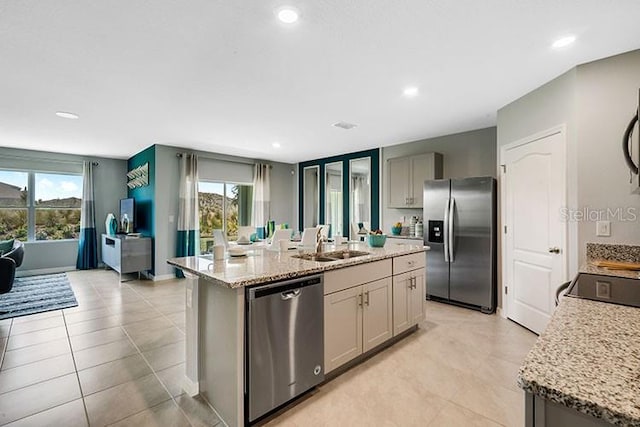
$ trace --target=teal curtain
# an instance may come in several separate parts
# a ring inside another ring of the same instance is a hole
[[[97,268],[98,264],[97,245],[97,236],[95,222],[95,207],[93,185],[93,163],[89,161],[85,161],[83,165],[83,189],[81,215],[81,219],[80,234],[76,268],[82,270]]]
[[[198,160],[196,155],[183,153],[180,159],[180,174],[179,205],[177,235],[177,257],[197,256],[199,244],[199,218],[198,195]],[[184,276],[181,270],[176,269],[176,277],[183,278]]]

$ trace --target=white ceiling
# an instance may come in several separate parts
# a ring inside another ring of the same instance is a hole
[[[279,161],[294,162],[496,125],[496,110],[578,64],[640,47],[640,1],[634,0],[386,0],[259,0],[231,1],[197,0],[100,0],[1,0],[0,5],[0,146],[125,158],[155,143]],[[284,4],[293,5],[303,13],[298,24],[284,25],[275,18],[274,10]],[[558,52],[549,47],[555,39],[570,32],[578,37],[574,46]],[[411,84],[420,87],[419,97],[404,99],[402,90]],[[80,120],[60,119],[53,114],[58,110],[78,113]],[[340,120],[359,125],[348,131],[330,126]],[[275,140],[282,145],[278,150],[271,147]]]

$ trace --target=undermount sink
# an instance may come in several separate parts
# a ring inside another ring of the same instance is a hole
[[[293,255],[292,257],[311,261],[322,262],[328,262],[335,261],[369,255],[369,252],[350,250],[343,251],[337,251],[318,253],[308,253],[297,255]]]

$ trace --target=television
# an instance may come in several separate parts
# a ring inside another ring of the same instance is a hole
[[[131,198],[120,199],[120,233],[131,233],[135,231],[135,199]],[[127,219],[128,221],[128,228],[127,225]]]

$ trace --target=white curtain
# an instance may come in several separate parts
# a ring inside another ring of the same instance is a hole
[[[352,176],[353,204],[352,210],[353,214],[353,222],[357,223],[360,222],[366,222],[370,221],[369,214],[369,184],[366,176]]]
[[[266,223],[270,218],[270,166],[266,164],[257,163],[254,168],[253,189],[253,200],[252,221],[252,225],[256,227],[265,227]]]
[[[184,153],[180,159],[180,175],[179,198],[179,207],[177,229],[178,234],[177,239],[177,257],[195,256],[199,251],[198,249],[199,241],[199,216],[198,193],[198,159],[196,155]],[[177,269],[177,276],[182,277],[181,271]]]

